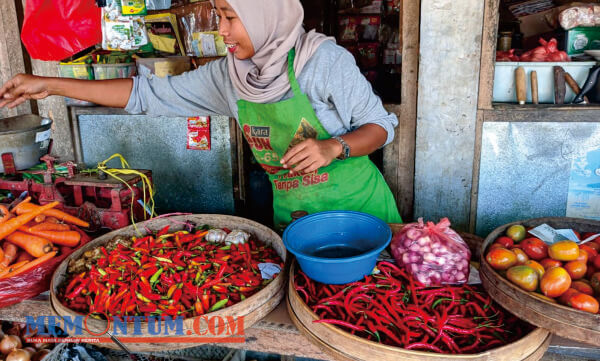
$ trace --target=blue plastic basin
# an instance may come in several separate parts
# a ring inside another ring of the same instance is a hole
[[[303,217],[290,224],[285,230],[283,236],[283,241],[288,251],[295,255],[300,267],[308,277],[316,281],[327,284],[343,284],[357,281],[372,272],[379,254],[391,241],[392,233],[390,227],[380,219],[374,216],[364,213],[352,211],[328,211],[313,214]]]

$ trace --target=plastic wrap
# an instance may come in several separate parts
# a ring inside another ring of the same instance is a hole
[[[25,7],[25,14],[21,34],[21,38],[31,58],[49,61],[58,61],[69,57],[100,42],[102,37],[101,32],[101,23],[100,9],[96,6],[94,1],[66,0],[27,0]],[[16,28],[9,31],[17,31]]]
[[[216,11],[209,2],[199,2],[172,9],[171,12],[177,15],[179,27],[183,40],[187,56],[204,57],[225,56],[227,52],[223,37],[218,34],[218,20]]]
[[[81,234],[81,239],[78,248],[61,247],[60,254],[37,267],[21,275],[0,280],[0,308],[9,306],[30,298],[34,297],[49,289],[51,278],[55,270],[66,257],[74,251],[91,240],[89,236],[75,226],[70,227]]]
[[[427,286],[437,286],[447,284],[463,284],[468,281],[469,275],[471,253],[466,243],[455,231],[450,228],[450,221],[445,217],[437,224],[430,222],[425,223],[420,218],[418,222],[405,225],[401,231],[395,235],[391,243],[391,251],[398,265],[403,266],[409,274],[421,283]]]
[[[568,30],[577,27],[592,27],[600,25],[600,5],[593,5],[582,5],[570,7],[560,12],[558,18],[560,25],[566,30]]]

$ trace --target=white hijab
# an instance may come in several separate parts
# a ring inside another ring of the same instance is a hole
[[[255,50],[255,55],[249,60],[239,60],[232,54],[228,52],[228,70],[236,92],[241,99],[257,103],[268,103],[278,101],[289,91],[290,87],[287,72],[287,58],[289,50],[295,47],[294,71],[297,76],[320,45],[328,39],[334,39],[313,31],[306,33],[302,26],[304,12],[299,0],[226,0],[235,11],[246,28]]]

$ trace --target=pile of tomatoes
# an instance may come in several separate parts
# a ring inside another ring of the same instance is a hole
[[[507,235],[497,238],[487,251],[486,260],[493,268],[522,289],[530,292],[534,296],[556,303],[557,302],[586,312],[599,313],[600,286],[600,237],[581,245],[575,242],[566,240],[549,245],[535,237],[525,238],[527,233],[522,225],[518,230],[514,225],[506,231]],[[585,233],[581,239],[585,239],[592,234]]]

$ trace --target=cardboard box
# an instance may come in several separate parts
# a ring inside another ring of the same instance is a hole
[[[555,19],[556,15],[555,9],[551,9],[537,13],[517,18],[520,22],[520,29],[523,34],[524,39],[525,38],[549,32],[553,30],[557,27],[557,23]]]
[[[559,49],[564,49],[569,56],[574,56],[583,55],[585,50],[600,50],[600,28],[596,27],[577,27],[579,28],[574,28],[567,31],[562,31],[557,39]]]

